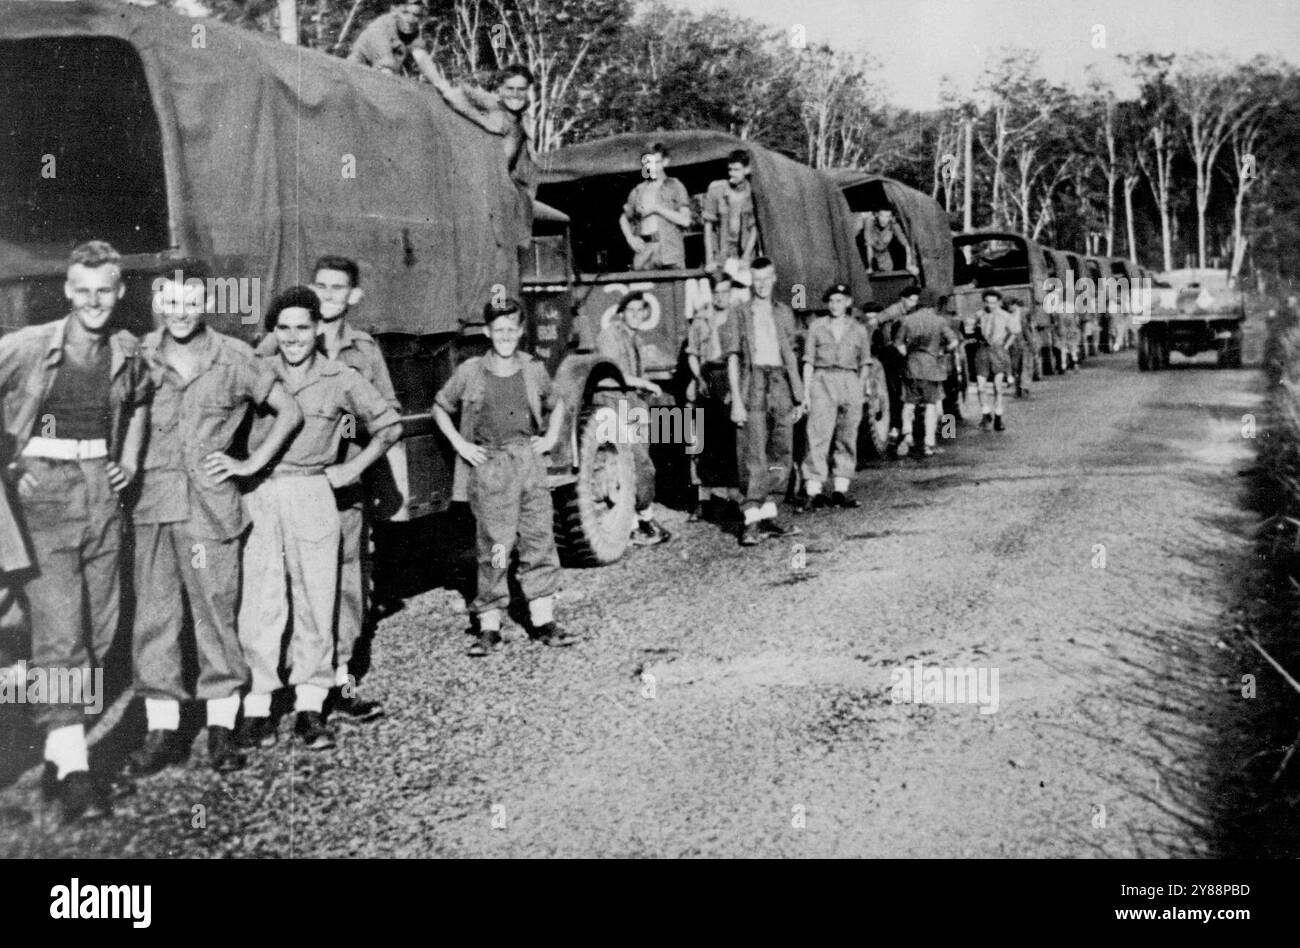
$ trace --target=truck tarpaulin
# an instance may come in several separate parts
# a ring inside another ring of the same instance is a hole
[[[121,41],[140,59],[160,132],[171,249],[213,260],[219,273],[261,278],[263,305],[270,293],[311,279],[310,267],[317,254],[338,253],[359,258],[366,293],[365,326],[376,331],[422,333],[456,331],[461,314],[483,304],[495,284],[518,287],[518,246],[526,239],[527,199],[508,178],[500,140],[452,112],[432,88],[213,20],[189,19],[163,9],[97,2],[9,2],[0,4],[0,75],[8,96],[21,93],[40,101],[42,88],[69,78],[40,71],[53,57],[77,65],[69,50],[104,50],[104,42]],[[12,236],[0,243],[1,277],[12,278],[34,251]],[[122,106],[111,82],[79,88],[106,113]],[[68,247],[41,249],[40,258],[67,254]]]

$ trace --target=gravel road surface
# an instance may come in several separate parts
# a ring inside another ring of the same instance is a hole
[[[191,763],[140,782],[111,821],[82,829],[54,829],[51,811],[0,835],[0,852],[10,855],[259,856],[1209,856],[1233,850],[1225,835],[1248,715],[1241,675],[1257,674],[1261,693],[1284,687],[1231,631],[1256,564],[1241,473],[1253,464],[1254,442],[1243,436],[1243,417],[1259,410],[1263,390],[1256,370],[1216,371],[1209,355],[1147,375],[1130,352],[1093,358],[1078,375],[1040,382],[1030,400],[1009,402],[1005,434],[963,428],[936,459],[875,464],[859,474],[860,510],[799,517],[803,535],[746,551],[718,527],[665,517],[677,538],[604,569],[566,572],[559,619],[585,639],[574,649],[553,650],[516,640],[486,659],[467,659],[464,604],[449,588],[427,589],[381,623],[365,690],[386,700],[389,716],[371,725],[341,726],[338,750],[311,754],[283,739],[243,772],[220,780],[205,767],[205,740],[196,740]],[[900,682],[935,668],[960,682],[968,668],[983,689],[904,695]],[[6,793],[9,805],[38,806],[29,780]]]

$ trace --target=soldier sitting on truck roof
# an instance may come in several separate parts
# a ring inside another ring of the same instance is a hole
[[[670,156],[663,145],[656,143],[643,149],[641,157],[642,173],[646,179],[633,188],[622,210],[619,223],[625,238],[634,255],[631,269],[638,270],[680,268],[685,267],[685,250],[682,230],[691,224],[690,198],[682,181],[664,174]]]
[[[348,56],[348,61],[392,74],[412,77],[423,75],[432,82],[434,65],[428,51],[420,40],[421,20],[426,11],[424,0],[398,0],[389,12],[381,15],[371,22],[356,39]]]
[[[531,196],[535,194],[537,183],[536,166],[525,120],[530,101],[530,93],[535,83],[533,73],[524,65],[516,63],[507,66],[497,74],[493,93],[470,86],[452,85],[434,63],[431,83],[451,108],[493,134],[502,136],[507,167],[512,179]]]

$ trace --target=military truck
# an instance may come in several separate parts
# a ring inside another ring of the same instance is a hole
[[[405,508],[413,519],[446,510],[456,494],[455,458],[429,414],[436,391],[460,362],[488,347],[472,320],[492,295],[522,296],[528,310],[528,344],[545,362],[571,411],[550,465],[560,547],[569,564],[604,564],[622,556],[633,522],[631,456],[596,421],[595,389],[623,382],[613,364],[571,349],[571,272],[565,215],[530,203],[506,173],[499,140],[451,111],[432,89],[235,27],[105,0],[66,2],[4,3],[0,26],[0,326],[7,330],[65,314],[61,290],[67,253],[79,240],[107,239],[125,255],[126,296],[115,315],[119,325],[139,334],[152,328],[150,282],[181,257],[203,257],[216,270],[214,328],[254,341],[262,313],[274,292],[311,279],[310,265],[320,253],[342,253],[359,261],[366,299],[352,320],[378,338],[402,404],[410,492]]]
[[[864,265],[868,267],[874,302],[886,305],[894,302],[905,287],[915,283],[922,288],[921,305],[935,306],[941,297],[950,297],[953,289],[952,233],[948,213],[932,197],[893,179],[855,169],[833,169],[825,172],[840,188],[855,218],[856,246]],[[905,268],[906,256],[896,239],[890,249],[892,267],[888,270],[871,270],[862,230],[868,214],[881,209],[892,210],[912,248],[918,273],[914,275]],[[861,445],[878,455],[883,455],[887,442],[891,407],[888,402],[888,390],[881,384],[885,398],[873,397],[865,407]],[[944,412],[960,418],[965,389],[964,366],[960,359],[952,358],[945,388]],[[877,353],[884,341],[878,338],[872,341]]]
[[[821,173],[757,144],[715,131],[678,131],[616,136],[562,148],[542,156],[539,199],[570,217],[574,267],[575,337],[578,352],[589,352],[626,292],[643,291],[651,305],[647,321],[639,329],[646,376],[656,381],[665,392],[650,407],[671,409],[685,402],[686,373],[682,370],[684,345],[691,316],[710,299],[698,205],[710,182],[726,179],[727,155],[738,149],[749,151],[759,254],[771,257],[777,265],[776,298],[790,304],[802,324],[822,307],[822,293],[833,282],[849,283],[858,301],[870,301],[871,287],[853,241],[853,220],[839,188]],[[692,225],[684,230],[685,268],[632,271],[632,254],[619,227],[619,217],[630,192],[642,179],[640,158],[645,147],[660,142],[670,155],[666,174],[682,181],[693,202]],[[661,485],[685,485],[683,452],[658,446],[655,450]],[[884,393],[883,376],[874,387]]]
[[[1240,368],[1242,364],[1242,344],[1245,307],[1244,295],[1224,269],[1182,269],[1157,275],[1146,311],[1133,317],[1137,333],[1137,357],[1140,371],[1169,369],[1171,352],[1178,352],[1188,358],[1207,351],[1216,351],[1218,368]]]

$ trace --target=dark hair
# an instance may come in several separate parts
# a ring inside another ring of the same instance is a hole
[[[738,163],[749,168],[751,162],[750,153],[742,149],[736,149],[729,153],[727,160],[727,164]]]
[[[733,284],[734,280],[730,274],[723,270],[716,270],[708,272],[707,277],[711,290],[716,290],[721,283]]]
[[[308,310],[313,322],[319,322],[322,318],[319,298],[310,287],[298,285],[283,291],[272,300],[264,317],[264,328],[268,333],[275,329],[279,315],[285,310],[291,308],[302,308]]]
[[[980,298],[984,299],[991,296],[999,300],[1003,298],[1001,293],[995,289],[991,288],[986,288],[981,293]]]
[[[108,264],[120,267],[121,263],[121,255],[112,245],[105,241],[99,240],[90,240],[77,245],[71,252],[69,258],[69,266],[78,265],[93,268]]]
[[[331,270],[343,272],[348,276],[351,287],[355,288],[359,286],[359,268],[357,263],[351,259],[340,255],[323,255],[317,259],[312,271],[313,279],[322,270]]]
[[[644,293],[639,291],[634,291],[626,294],[620,301],[617,307],[617,313],[622,314],[632,302],[646,302],[646,298]]]
[[[483,314],[484,326],[490,326],[497,318],[513,315],[517,317],[516,321],[522,323],[523,308],[519,301],[513,298],[507,298],[498,305],[490,301],[484,306]]]
[[[1007,297],[1005,300],[1005,306],[1025,307],[1025,304],[1023,300],[1017,297]]]
[[[669,157],[669,152],[662,143],[656,142],[640,149],[640,156],[643,157],[648,154],[657,154],[663,158]]]
[[[536,81],[534,75],[530,69],[521,63],[512,63],[500,70],[496,76],[495,87],[498,88],[502,85],[509,79],[515,77],[521,77],[525,79],[530,86],[535,85]]]
[[[749,268],[751,272],[755,270],[774,268],[774,263],[769,257],[761,256],[754,259],[750,264]]]
[[[920,285],[912,284],[903,288],[899,294],[899,299],[914,296],[920,297],[922,291]]]

